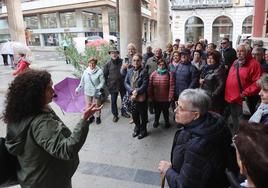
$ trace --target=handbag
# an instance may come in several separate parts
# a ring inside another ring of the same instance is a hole
[[[122,102],[122,106],[123,110],[127,111],[131,113],[132,113],[136,110],[136,106],[134,101],[130,99],[132,98],[130,98],[131,96],[127,94],[125,95],[124,96]]]
[[[17,175],[17,168],[19,167],[19,163],[17,157],[12,155],[8,152],[6,147],[5,144],[5,138],[0,137],[0,187],[3,187],[10,186],[18,184]]]
[[[104,97],[104,92],[102,88],[101,89],[97,89],[92,79],[90,74],[89,73],[89,77],[92,84],[95,89],[94,98],[98,99],[102,101],[103,101]]]

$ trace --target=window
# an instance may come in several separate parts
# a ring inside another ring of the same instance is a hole
[[[76,25],[75,12],[67,12],[65,13],[60,13],[60,19],[61,27],[76,27]]]
[[[253,26],[252,28],[253,22],[253,15],[251,15],[246,18],[245,19],[243,22],[242,27],[242,33],[245,34],[251,34],[252,32],[252,30]]]
[[[56,13],[51,13],[49,14],[41,14],[41,24],[42,28],[46,29],[47,28],[57,28],[57,24]]]
[[[26,24],[26,28],[34,29],[38,29],[38,17],[36,16],[26,16],[28,17],[24,17],[24,20]]]
[[[195,43],[199,41],[199,39],[204,38],[204,24],[202,20],[200,18],[193,16],[188,19],[185,24],[185,40],[186,42],[190,42],[190,41]]]
[[[225,16],[221,16],[217,18],[216,18],[213,23],[212,28],[213,29],[212,34],[213,32],[212,38],[212,42],[215,44],[220,44],[218,43],[222,40],[221,39],[226,37],[227,38],[230,40],[232,40],[233,32],[233,23],[231,19],[229,17]]]

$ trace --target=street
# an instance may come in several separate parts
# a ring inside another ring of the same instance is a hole
[[[90,125],[88,137],[83,147],[80,152],[80,165],[73,178],[73,188],[80,188],[96,187],[101,188],[116,188],[120,187],[129,188],[154,188],[160,186],[160,177],[157,168],[160,160],[169,160],[173,137],[177,129],[174,125],[170,129],[166,129],[160,126],[156,129],[152,127],[154,116],[149,116],[148,130],[149,136],[141,140],[132,137],[131,135],[135,124],[128,124],[129,119],[119,116],[120,120],[116,123],[112,122],[113,115],[111,113],[109,101],[105,103],[101,116],[102,122],[99,126],[94,123]],[[66,64],[61,56],[56,52],[34,52],[34,57],[33,68],[45,68],[51,73],[54,84],[68,76],[72,78],[72,72],[73,68],[71,64]],[[0,77],[1,81],[0,90],[0,110],[2,111],[4,107],[4,100],[8,85],[13,79],[11,75],[12,69],[0,63]],[[82,114],[67,114],[62,112],[60,108],[53,103],[50,105],[71,130],[79,120]],[[0,125],[0,136],[5,136],[5,125],[1,120]],[[161,118],[160,123],[164,124]]]

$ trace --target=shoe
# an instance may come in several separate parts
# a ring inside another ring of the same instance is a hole
[[[139,135],[139,133],[137,132],[133,132],[132,137],[135,137]]]
[[[126,118],[131,118],[131,117],[127,112],[123,112],[121,115]]]
[[[153,127],[156,128],[159,126],[159,123],[155,121],[153,124]]]
[[[114,122],[118,122],[119,118],[118,116],[114,116],[113,121]]]
[[[88,119],[89,124],[90,123],[94,122],[95,118],[96,117],[92,116]]]
[[[165,123],[165,128],[169,128],[171,126],[169,122],[167,123]]]
[[[138,139],[142,139],[148,135],[147,133],[142,133],[144,134],[140,134],[138,137]]]
[[[100,124],[101,123],[101,119],[102,118],[98,117],[96,119],[96,124]]]

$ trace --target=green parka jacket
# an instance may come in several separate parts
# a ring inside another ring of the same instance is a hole
[[[89,126],[87,121],[80,120],[72,132],[68,129],[52,109],[48,109],[36,117],[28,118],[19,123],[13,124],[9,124],[7,127],[6,145],[10,153],[17,156],[21,167],[17,172],[19,182],[22,188],[72,188],[71,179],[78,166],[79,162],[78,153],[85,141],[88,133],[88,128]]]

